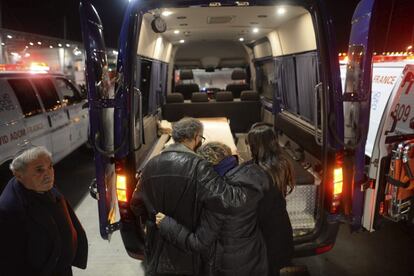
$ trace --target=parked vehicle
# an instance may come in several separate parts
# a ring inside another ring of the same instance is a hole
[[[21,72],[0,71],[0,164],[1,192],[12,175],[8,167],[11,160],[20,152],[28,146],[45,146],[52,154],[53,162],[58,162],[79,147],[87,142],[89,118],[87,109],[83,107],[86,101],[81,92],[72,82],[62,75],[46,73],[42,68],[36,68],[41,70]]]
[[[143,231],[129,208],[129,203],[137,181],[137,175],[148,159],[160,151],[168,138],[168,134],[158,135],[160,119],[174,122],[185,116],[200,117],[227,117],[236,142],[239,155],[248,158],[243,138],[253,122],[262,121],[273,124],[278,133],[282,148],[291,157],[295,172],[297,185],[293,193],[287,197],[288,212],[294,229],[295,256],[304,256],[324,253],[334,246],[340,221],[348,221],[355,230],[367,225],[363,220],[374,213],[364,205],[364,198],[371,182],[367,177],[365,148],[370,120],[372,48],[371,24],[376,12],[376,0],[362,0],[354,13],[344,90],[342,91],[337,51],[335,46],[330,17],[321,0],[290,1],[289,5],[267,0],[247,1],[132,1],[127,9],[119,41],[116,89],[108,89],[103,27],[96,11],[88,0],[82,0],[80,6],[82,29],[87,55],[87,80],[90,111],[91,140],[94,141],[96,177],[90,193],[98,200],[101,236],[108,240],[113,231],[120,229],[124,244],[130,256],[142,259]]]

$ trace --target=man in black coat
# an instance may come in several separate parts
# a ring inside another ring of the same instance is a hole
[[[172,136],[175,143],[168,147],[159,155],[150,160],[143,170],[140,181],[133,196],[131,207],[134,213],[141,219],[147,217],[146,224],[146,231],[145,262],[147,275],[198,275],[202,269],[199,255],[184,251],[163,240],[155,224],[155,214],[161,212],[173,218],[192,231],[196,228],[203,206],[218,212],[231,214],[246,202],[246,194],[242,187],[227,185],[224,181],[214,170],[211,164],[196,154],[195,150],[201,145],[203,138],[203,126],[201,122],[193,118],[184,118],[173,125]]]
[[[15,177],[11,179],[0,197],[0,275],[10,276],[15,275],[52,275],[67,276],[72,274],[71,265],[86,269],[88,247],[86,235],[73,210],[63,196],[54,186],[54,172],[50,153],[43,147],[36,147],[27,150],[13,160],[10,167]]]

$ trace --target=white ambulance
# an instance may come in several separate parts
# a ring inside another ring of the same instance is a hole
[[[74,84],[63,75],[51,74],[44,71],[29,72],[5,71],[0,71],[0,192],[7,183],[8,179],[11,175],[8,165],[15,155],[30,146],[44,146],[53,154],[53,162],[57,162],[82,145],[87,142],[88,122],[88,111],[85,105],[86,101],[81,92]]]
[[[414,188],[414,178],[409,175],[414,163],[413,141],[414,135],[414,119],[411,105],[414,104],[413,84],[414,80],[414,56],[410,53],[394,53],[387,55],[374,56],[372,79],[371,107],[368,134],[365,149],[367,174],[369,178],[365,189],[364,211],[362,225],[366,230],[373,231],[379,229],[382,224],[382,217],[395,221],[407,221],[414,224],[413,210]],[[345,83],[347,59],[342,57],[341,66],[341,78],[343,88]]]

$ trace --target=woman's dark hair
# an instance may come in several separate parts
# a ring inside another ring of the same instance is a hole
[[[251,150],[253,161],[265,170],[271,177],[274,183],[285,196],[290,193],[291,193],[294,187],[294,183],[293,170],[289,160],[282,152],[275,132],[271,126],[263,123],[257,123],[252,126],[247,136],[247,142]]]

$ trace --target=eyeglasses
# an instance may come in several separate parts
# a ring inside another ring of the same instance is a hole
[[[200,135],[198,135],[201,139],[202,143],[205,142],[206,138],[204,136]]]

